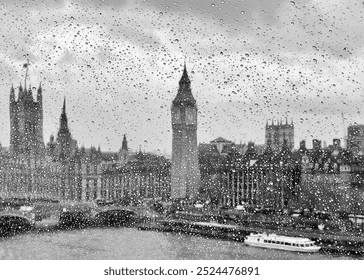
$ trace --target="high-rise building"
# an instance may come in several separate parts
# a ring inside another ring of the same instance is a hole
[[[294,128],[293,121],[289,124],[287,119],[286,117],[286,122],[279,121],[275,124],[273,120],[271,124],[266,123],[265,132],[265,145],[267,146],[271,146],[272,150],[276,152],[280,151],[286,139],[289,150],[293,150],[294,146]]]
[[[171,182],[171,198],[176,199],[186,199],[191,201],[197,198],[200,181],[200,175],[198,163],[197,134],[197,106],[191,90],[191,83],[187,71],[185,64],[182,76],[179,82],[179,89],[177,94],[172,103],[171,111],[172,119],[172,159]]]
[[[352,152],[355,155],[363,155],[364,153],[364,125],[350,125],[348,128],[348,139],[347,146],[348,150]]]

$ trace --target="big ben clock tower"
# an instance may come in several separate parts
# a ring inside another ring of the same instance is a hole
[[[172,129],[173,133],[172,138],[172,160],[171,183],[171,197],[175,199],[185,199],[192,201],[197,197],[200,180],[200,175],[198,162],[197,139],[197,110],[196,101],[192,94],[190,85],[191,83],[186,70],[186,65],[184,65],[184,70],[181,78],[179,82],[179,89],[177,94],[172,103],[171,111],[172,119]]]

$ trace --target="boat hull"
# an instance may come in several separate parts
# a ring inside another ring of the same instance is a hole
[[[250,246],[263,248],[270,249],[282,250],[298,252],[313,253],[314,253],[320,250],[322,248],[318,246],[310,247],[298,247],[286,245],[268,243],[261,243],[246,241],[244,241],[245,244]]]

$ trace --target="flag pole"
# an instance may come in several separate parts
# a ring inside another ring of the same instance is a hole
[[[25,78],[24,89],[26,89],[26,82],[28,74],[28,67],[30,64],[28,59],[27,63],[24,64],[23,67],[26,68]]]

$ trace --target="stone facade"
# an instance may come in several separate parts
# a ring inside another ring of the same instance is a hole
[[[37,91],[37,99],[34,101],[32,89],[29,86],[28,90],[25,83],[24,90],[21,84],[18,89],[18,97],[16,98],[13,86],[10,91],[9,112],[10,110],[10,150],[14,155],[21,156],[36,156],[43,155],[45,149],[43,137],[43,111],[42,88],[40,84]]]
[[[65,201],[78,201],[91,202],[97,199],[114,200],[126,200],[130,203],[137,204],[145,199],[166,200],[170,199],[170,163],[164,158],[159,156],[141,153],[131,156],[128,162],[122,168],[115,163],[105,162],[101,152],[93,148],[87,151],[82,147],[68,162],[59,162],[50,160],[39,162],[14,160],[10,154],[1,154],[0,159],[0,197],[43,198]]]
[[[206,198],[216,205],[231,207],[235,207],[239,205],[246,204],[254,207],[259,206],[271,208],[286,207],[297,202],[297,198],[299,193],[300,169],[295,160],[294,156],[289,149],[286,142],[280,152],[275,154],[269,146],[261,155],[257,153],[253,143],[249,143],[245,154],[240,153],[234,146],[230,149],[227,155],[220,154],[215,145],[205,144],[200,145],[199,154],[199,158],[202,183],[202,193],[204,193]]]
[[[145,199],[170,199],[170,163],[163,157],[143,153],[131,154],[127,146],[126,136],[124,135],[121,148],[119,154],[102,153],[100,147],[87,150],[83,147],[79,149],[76,141],[72,137],[68,124],[68,119],[66,111],[66,100],[64,99],[57,138],[52,135],[48,144],[44,148],[43,135],[43,122],[42,89],[40,85],[38,89],[37,101],[33,100],[31,89],[27,90],[20,86],[18,99],[15,98],[15,90],[11,88],[10,99],[10,115],[11,131],[10,148],[8,152],[0,148],[0,197],[39,198],[52,199],[64,201],[81,201],[90,202],[97,199],[114,200],[128,200],[128,203],[136,204]]]

